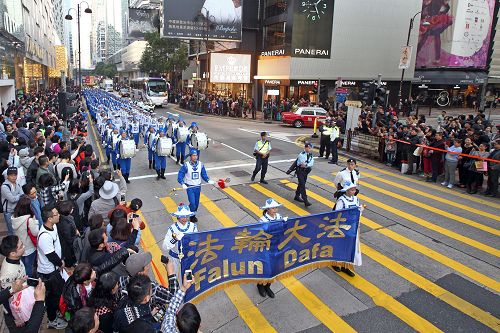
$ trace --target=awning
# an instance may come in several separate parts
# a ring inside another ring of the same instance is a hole
[[[453,85],[481,85],[485,83],[487,76],[487,72],[460,71],[447,70],[434,70],[430,71],[415,71],[414,78],[412,82],[416,84],[421,83],[430,84]]]

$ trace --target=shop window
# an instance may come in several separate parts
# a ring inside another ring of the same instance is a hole
[[[285,22],[279,22],[281,23],[272,24],[264,27],[264,48],[269,48],[281,46],[285,45]]]
[[[280,0],[266,0],[265,3],[265,18],[273,17],[279,15],[286,13],[288,4],[288,1]]]

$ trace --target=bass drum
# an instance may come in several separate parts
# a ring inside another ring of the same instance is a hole
[[[177,142],[186,142],[187,138],[187,137],[189,134],[189,129],[186,127],[178,127],[177,132]]]
[[[173,146],[173,142],[171,138],[163,137],[157,139],[156,152],[158,156],[168,156],[171,154]]]
[[[173,124],[169,124],[168,126],[167,133],[167,137],[169,138],[173,138],[174,134],[174,130],[178,128],[178,125],[174,123]]]
[[[208,146],[208,139],[205,133],[197,132],[198,133],[193,133],[191,136],[191,141],[190,143],[192,147],[198,150],[203,150],[207,148]]]
[[[132,140],[121,140],[120,143],[120,158],[124,159],[127,158],[132,158],[134,157],[136,153],[136,149],[135,142]]]

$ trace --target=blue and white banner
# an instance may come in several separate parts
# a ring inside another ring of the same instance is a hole
[[[360,214],[357,208],[335,211],[274,222],[253,224],[183,235],[182,242],[181,266],[183,272],[188,269],[192,270],[195,281],[194,286],[187,291],[186,301],[197,299],[230,284],[248,282],[261,282],[270,281],[295,274],[303,270],[339,263],[352,263],[354,259],[356,240]]]

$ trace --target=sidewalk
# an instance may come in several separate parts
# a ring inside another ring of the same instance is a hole
[[[250,114],[248,118],[240,117],[236,117],[224,116],[202,113],[204,112],[197,112],[186,109],[179,107],[179,105],[174,103],[169,103],[173,105],[172,110],[173,110],[177,112],[182,112],[190,114],[195,116],[219,118],[236,120],[245,121],[249,121],[272,124],[273,123],[278,124],[282,123],[281,121],[271,120],[264,119],[264,113],[261,111],[256,111],[256,119],[252,119]]]

